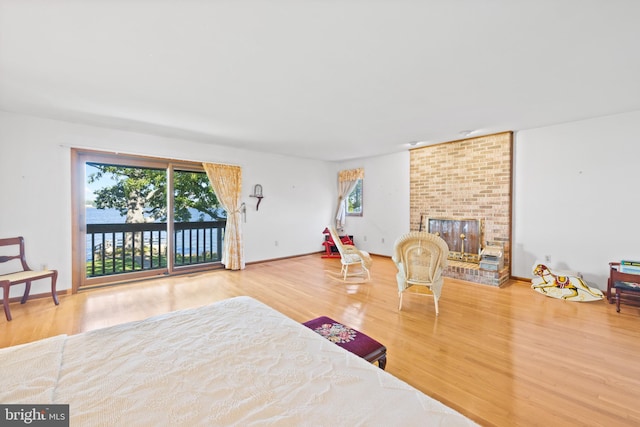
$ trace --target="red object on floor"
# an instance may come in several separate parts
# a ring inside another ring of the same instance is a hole
[[[303,323],[303,324],[337,345],[354,354],[361,357],[369,362],[373,363],[377,361],[379,368],[384,370],[386,365],[386,347],[363,333],[342,324],[328,317],[324,316]]]
[[[325,240],[322,244],[325,248],[325,253],[321,258],[340,258],[340,255],[331,236],[330,232],[327,227],[323,232],[325,235]],[[353,241],[351,237],[347,235],[343,236],[339,236],[342,244],[349,245],[354,245]]]

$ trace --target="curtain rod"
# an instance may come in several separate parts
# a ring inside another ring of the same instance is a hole
[[[102,154],[121,155],[119,154],[127,155],[145,157],[150,159],[154,159],[171,162],[171,161],[178,162],[205,163],[212,163],[233,166],[241,166],[237,164],[214,161],[196,160],[184,158],[166,157],[160,157],[153,155],[132,151],[108,149],[77,145],[58,144],[62,148],[69,149],[82,150],[98,154]]]

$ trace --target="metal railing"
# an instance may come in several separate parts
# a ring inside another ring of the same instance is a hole
[[[167,246],[167,223],[133,223],[129,224],[87,224],[86,241],[86,277],[93,277],[131,272],[166,268],[168,255]],[[173,244],[174,266],[182,266],[216,262],[220,262],[226,220],[209,221],[174,223]]]

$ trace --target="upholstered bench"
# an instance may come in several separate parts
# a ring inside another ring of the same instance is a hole
[[[306,326],[335,344],[361,357],[371,363],[378,362],[378,367],[384,370],[386,365],[386,347],[363,333],[342,324],[328,317],[324,316],[302,323]]]

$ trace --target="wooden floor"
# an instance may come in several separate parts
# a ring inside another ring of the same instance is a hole
[[[374,257],[371,282],[364,284],[346,284],[334,279],[331,273],[340,269],[339,261],[314,255],[249,265],[244,271],[219,271],[203,274],[160,279],[61,296],[60,306],[54,306],[50,298],[34,299],[24,305],[12,304],[13,322],[3,320],[0,346],[5,347],[63,333],[73,334],[179,309],[199,306],[237,295],[250,295],[300,322],[324,314],[360,330],[386,345],[388,349],[387,371],[483,425],[518,426],[636,426],[640,424],[640,308],[623,305],[621,313],[616,313],[615,306],[602,302],[581,303],[561,301],[534,293],[525,282],[514,282],[500,288],[447,279],[440,303],[440,314],[436,319],[432,300],[422,296],[405,296],[403,311],[398,311],[394,264],[386,257]]]

